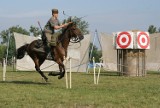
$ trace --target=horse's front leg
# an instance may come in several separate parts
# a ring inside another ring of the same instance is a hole
[[[59,64],[60,76],[57,78],[59,79],[63,78],[65,74],[65,67],[63,63],[62,63],[60,64]]]

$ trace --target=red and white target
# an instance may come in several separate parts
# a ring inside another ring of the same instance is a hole
[[[147,32],[137,32],[137,48],[140,49],[150,49],[150,40],[149,33]]]
[[[119,49],[133,49],[133,33],[131,32],[119,32],[117,33],[116,44],[116,48]]]

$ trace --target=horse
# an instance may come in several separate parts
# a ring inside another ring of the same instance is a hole
[[[41,52],[36,52],[38,51],[33,50],[38,42],[39,42],[39,40],[35,40],[30,43],[31,44],[26,44],[17,49],[17,59],[22,59],[25,55],[26,52],[31,57],[35,64],[35,68],[38,73],[44,78],[47,83],[48,79],[41,70],[40,67],[44,62],[46,59],[49,52],[51,52],[53,60],[54,61],[58,64],[59,68],[59,72],[55,74],[54,72],[51,72],[47,75],[50,76],[55,76],[59,75],[58,78],[59,79],[63,78],[65,74],[65,66],[63,62],[66,59],[67,55],[67,50],[70,42],[76,43],[82,41],[84,37],[81,31],[77,26],[76,23],[70,23],[67,27],[62,30],[62,32],[58,37],[57,45],[54,48],[52,47],[51,46],[49,51],[46,49],[48,49],[47,45],[43,44],[47,42],[43,42],[42,48],[43,47],[44,47],[45,53]],[[44,35],[43,33],[42,35]],[[43,41],[43,38],[42,39]]]

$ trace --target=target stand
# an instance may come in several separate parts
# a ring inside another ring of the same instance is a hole
[[[131,31],[129,32],[119,32],[115,34],[115,47],[117,50],[117,69],[119,73],[119,75],[134,76],[144,76],[146,75],[146,71],[145,66],[146,66],[145,61],[146,55],[145,51],[146,49],[150,49],[150,42],[149,33],[147,32],[135,31]]]
[[[118,49],[117,52],[117,69],[119,73],[119,75],[134,76],[144,76],[146,75],[145,64],[145,50],[135,49],[134,50],[128,49]]]

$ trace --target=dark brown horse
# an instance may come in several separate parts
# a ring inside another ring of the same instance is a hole
[[[65,74],[65,67],[63,63],[64,60],[67,56],[67,49],[71,41],[77,43],[75,42],[80,42],[84,37],[81,32],[79,28],[77,28],[76,23],[71,23],[65,28],[59,36],[58,39],[57,46],[53,48],[52,46],[48,52],[47,48],[48,49],[47,45],[44,45],[43,43],[42,47],[44,47],[45,51],[45,53],[41,52],[38,52],[34,50],[34,49],[36,45],[39,40],[35,40],[29,44],[26,44],[17,49],[17,59],[20,59],[24,57],[26,51],[30,57],[31,57],[35,64],[35,68],[45,80],[46,82],[48,79],[40,69],[41,64],[42,65],[46,58],[50,50],[53,57],[54,54],[53,60],[59,65],[59,68],[60,72],[59,72],[56,74],[55,74],[52,72],[51,72],[47,75],[54,76],[59,75],[59,77],[57,78],[61,79]]]

